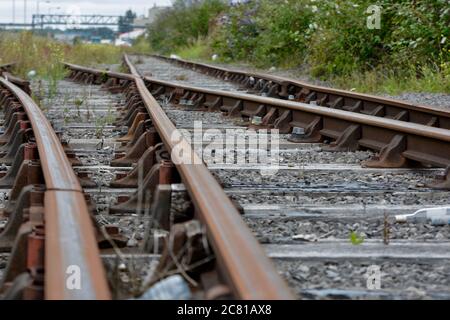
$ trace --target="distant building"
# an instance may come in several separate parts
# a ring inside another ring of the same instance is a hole
[[[148,17],[142,16],[135,19],[133,25],[137,28],[145,28],[153,22],[154,22],[156,18],[158,15],[169,7],[165,6],[158,6],[154,5],[148,12]]]
[[[74,34],[64,33],[58,33],[54,35],[54,39],[58,40],[58,41],[66,43],[71,44],[74,42],[75,38],[79,36],[78,34],[72,33]]]
[[[134,41],[135,40],[139,37],[145,34],[146,30],[144,29],[138,29],[127,33],[123,33],[118,36],[118,37],[115,41],[115,45],[118,46],[131,46]]]
[[[90,42],[93,43],[100,44],[102,39],[102,38],[97,36],[93,36],[90,38]]]

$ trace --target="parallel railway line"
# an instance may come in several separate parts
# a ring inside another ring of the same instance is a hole
[[[155,96],[165,96],[176,105],[196,110],[219,111],[224,113],[228,116],[241,118],[252,128],[271,128],[278,129],[280,133],[291,134],[288,140],[293,142],[308,143],[316,143],[326,141],[332,141],[327,151],[352,151],[360,149],[369,149],[379,153],[377,157],[365,162],[364,166],[370,167],[391,168],[408,166],[408,162],[416,162],[429,166],[448,167],[450,156],[448,146],[449,134],[447,130],[428,126],[372,116],[341,110],[333,110],[319,106],[313,106],[303,103],[279,100],[234,92],[227,92],[183,85],[178,83],[163,81],[149,77],[144,77],[147,86]],[[447,188],[445,181],[437,186]],[[258,121],[255,126],[255,117]]]
[[[437,108],[381,97],[314,85],[293,79],[255,72],[247,72],[179,59],[155,55],[156,58],[186,68],[227,81],[236,83],[254,93],[270,97],[306,103],[335,109],[348,111],[392,119],[448,129],[450,128],[450,119],[448,113]]]

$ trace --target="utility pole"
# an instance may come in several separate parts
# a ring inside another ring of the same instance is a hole
[[[28,23],[27,22],[27,0],[24,0],[24,24]]]
[[[15,0],[12,0],[12,9],[13,23],[15,23]]]

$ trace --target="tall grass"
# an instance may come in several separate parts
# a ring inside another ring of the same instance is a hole
[[[190,45],[183,47],[182,47],[176,51],[177,55],[184,59],[196,60],[201,59],[206,60],[210,59],[211,55],[211,50],[205,40],[201,39],[199,39],[194,43]]]
[[[394,74],[388,70],[382,71],[368,71],[364,72],[356,71],[349,75],[332,77],[328,80],[336,87],[346,90],[353,90],[357,92],[368,93],[385,93],[395,95],[405,92],[419,92],[442,93],[450,93],[450,75],[433,67],[424,66],[418,76],[411,68],[410,72],[406,72],[402,75]]]
[[[82,44],[70,45],[55,41],[49,38],[34,35],[30,32],[23,32],[19,33],[0,33],[0,63],[16,62],[17,64],[15,71],[19,76],[26,77],[30,70],[36,71],[38,77],[52,81],[56,81],[64,77],[65,70],[62,62],[66,61],[77,64],[89,66],[94,66],[97,64],[110,64],[119,63],[124,49],[110,45],[90,44]]]

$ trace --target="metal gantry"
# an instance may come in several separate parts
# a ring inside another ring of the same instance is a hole
[[[103,15],[77,15],[55,14],[33,14],[32,24],[33,28],[42,28],[49,25],[72,25],[95,26],[118,26],[121,20],[121,16]]]

